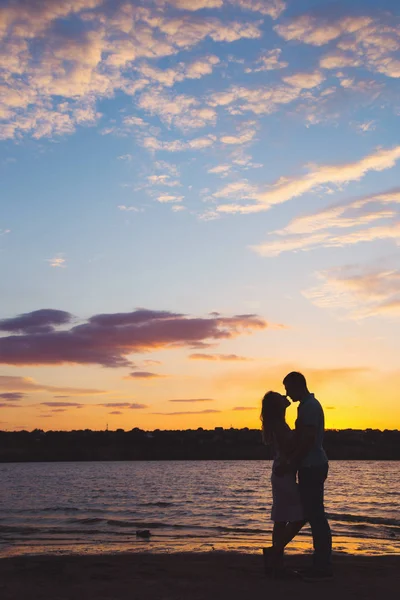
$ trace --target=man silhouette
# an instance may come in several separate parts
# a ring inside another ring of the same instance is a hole
[[[302,573],[303,578],[309,581],[318,581],[332,578],[331,556],[332,548],[331,530],[324,510],[324,483],[328,474],[328,460],[322,445],[324,432],[324,414],[321,404],[308,389],[305,377],[299,372],[291,372],[283,380],[287,396],[295,402],[299,402],[295,431],[295,443],[293,452],[290,457],[287,469],[296,469],[298,473],[299,490],[306,520],[310,523],[314,545],[313,567]]]

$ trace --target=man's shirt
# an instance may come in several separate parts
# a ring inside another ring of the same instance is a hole
[[[314,395],[315,394],[310,394],[307,398],[300,402],[298,409],[298,416],[296,422],[296,429],[300,426],[312,426],[315,428],[316,434],[313,445],[310,450],[301,462],[300,467],[309,467],[322,465],[328,462],[327,456],[323,448],[324,424],[324,413],[321,405]]]

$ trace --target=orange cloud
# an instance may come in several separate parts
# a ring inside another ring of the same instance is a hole
[[[213,354],[197,353],[189,354],[189,358],[195,360],[219,361],[246,361],[251,359],[234,354]]]
[[[59,392],[63,393],[64,392],[72,396],[103,394],[108,393],[104,390],[85,388],[61,387],[48,385],[37,383],[34,379],[20,376],[0,376],[0,390],[7,390],[13,392],[40,392],[42,391],[55,393]]]

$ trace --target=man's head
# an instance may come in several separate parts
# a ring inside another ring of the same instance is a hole
[[[297,372],[291,372],[283,379],[283,384],[285,387],[287,396],[289,396],[293,401],[297,402],[303,400],[309,393],[305,377],[301,373]]]

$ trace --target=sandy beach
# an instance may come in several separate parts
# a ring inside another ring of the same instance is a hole
[[[322,593],[325,600],[332,600],[394,598],[400,586],[400,556],[367,557],[341,554],[335,556],[335,579],[329,582],[307,583],[300,580],[290,581],[274,581],[264,576],[261,555],[226,552],[207,552],[205,553],[143,554],[88,555],[80,556],[26,556],[0,559],[0,595],[3,600],[89,600],[93,599],[144,600],[196,600],[226,598],[232,600],[246,598],[289,598],[294,593],[299,600],[303,598],[320,600]],[[304,566],[309,564],[310,556],[292,555],[287,558],[289,566]]]

